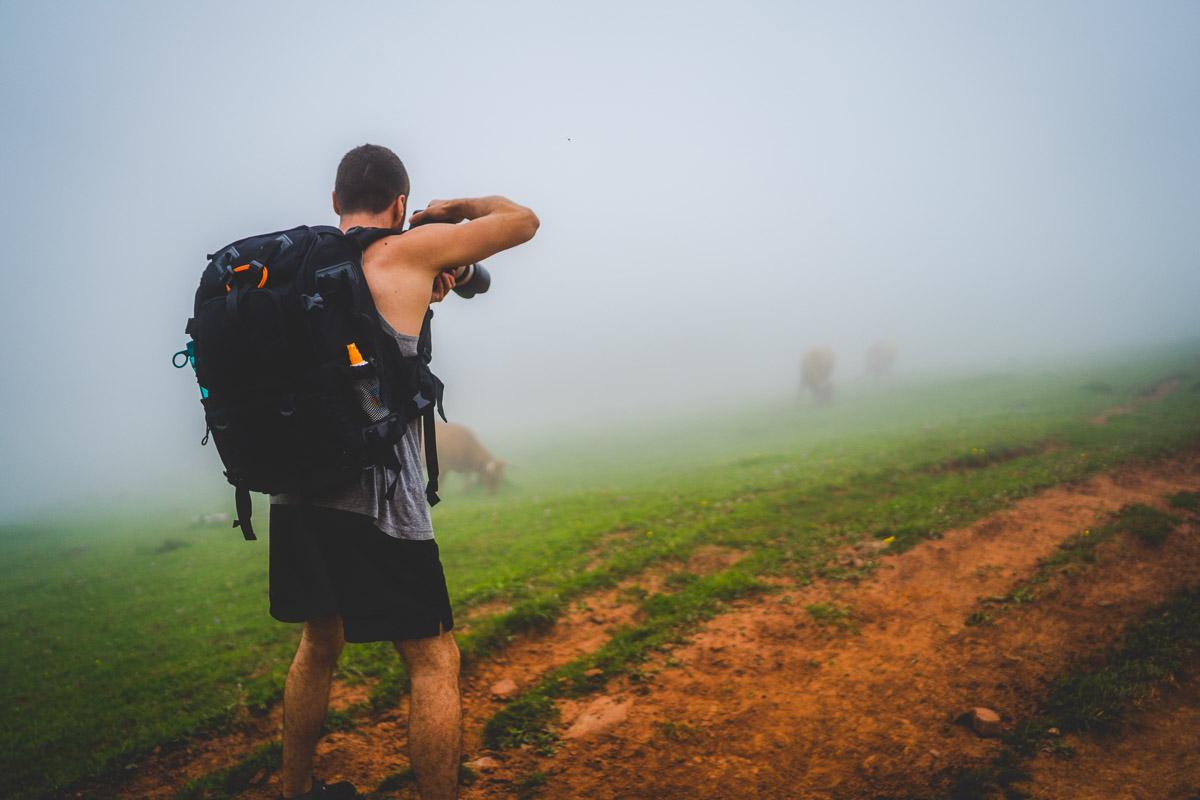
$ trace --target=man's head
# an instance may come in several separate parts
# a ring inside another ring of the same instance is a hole
[[[364,144],[349,151],[342,159],[337,170],[333,195],[334,212],[342,217],[353,216],[367,216],[381,218],[375,221],[381,226],[394,227],[403,224],[410,186],[407,172],[401,160],[388,148],[371,144]]]

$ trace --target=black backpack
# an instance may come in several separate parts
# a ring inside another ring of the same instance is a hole
[[[362,269],[362,254],[368,245],[401,229],[353,228],[345,233],[332,226],[301,227],[239,240],[210,255],[195,296],[194,313],[185,330],[192,338],[177,365],[193,364],[209,431],[221,456],[228,481],[236,488],[237,526],[248,540],[254,539],[249,492],[309,494],[350,484],[368,467],[401,468],[395,449],[411,420],[422,416],[428,474],[427,499],[431,505],[438,503],[434,408],[441,414],[443,383],[429,370],[431,310],[426,313],[415,356],[402,356],[397,341],[383,327]],[[395,491],[395,480],[388,488],[388,500]]]

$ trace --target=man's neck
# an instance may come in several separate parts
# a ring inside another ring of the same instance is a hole
[[[354,213],[341,216],[339,222],[340,229],[344,232],[354,227],[375,228],[387,228],[392,227],[393,217],[389,214]]]

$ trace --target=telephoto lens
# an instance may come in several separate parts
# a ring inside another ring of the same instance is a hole
[[[490,287],[490,273],[479,263],[474,263],[467,266],[462,276],[457,282],[453,291],[464,299],[469,299],[478,294],[486,293]]]

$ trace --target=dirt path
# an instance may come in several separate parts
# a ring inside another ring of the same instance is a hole
[[[1094,797],[1109,800],[1195,800],[1200,797],[1200,751],[1197,747],[1197,737],[1200,730],[1200,674],[1194,673],[1180,684],[1161,687],[1153,697],[1143,702],[1139,711],[1124,720],[1119,734],[1114,736],[1067,736],[1067,742],[1076,752],[1069,760],[1043,754],[1026,767],[1034,778],[1022,786],[1034,800],[1075,800]]]
[[[841,798],[919,795],[945,788],[958,766],[991,760],[1000,745],[951,723],[959,712],[979,704],[998,710],[1006,722],[1032,715],[1050,680],[1084,656],[1095,655],[1116,641],[1122,625],[1183,586],[1200,581],[1200,533],[1194,524],[1177,529],[1160,549],[1119,537],[1097,548],[1096,561],[1084,574],[1051,587],[1035,603],[1016,607],[989,626],[969,627],[964,621],[984,597],[1004,594],[1028,575],[1061,541],[1128,502],[1161,504],[1164,494],[1200,487],[1200,458],[1193,455],[1154,465],[1125,469],[1076,485],[1053,488],[979,522],[894,557],[887,557],[876,575],[862,583],[800,587],[717,618],[689,645],[677,651],[649,687],[612,684],[607,702],[627,719],[595,737],[569,741],[550,759],[519,751],[497,754],[504,764],[465,793],[466,798],[509,796],[513,783],[537,771],[549,776],[539,795],[546,798],[769,797]],[[807,606],[819,603],[850,610],[857,633],[817,623]],[[563,706],[565,724],[586,710],[583,702]]]
[[[1144,392],[1130,402],[1110,408],[1089,419],[1089,423],[1095,425],[1106,425],[1111,418],[1134,412],[1139,406],[1162,399],[1177,389],[1179,385],[1179,380],[1175,378],[1169,378],[1159,382],[1151,389]]]

